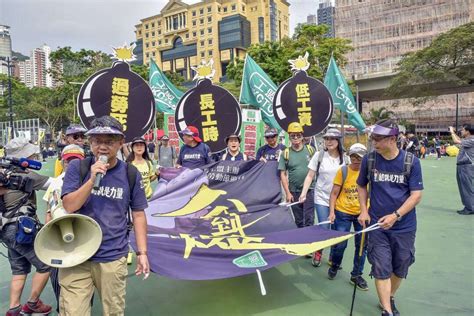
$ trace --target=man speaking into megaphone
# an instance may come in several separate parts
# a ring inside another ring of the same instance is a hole
[[[144,209],[148,206],[144,191],[141,185],[141,176],[135,167],[117,159],[117,153],[124,142],[123,126],[115,119],[109,116],[104,116],[94,120],[90,129],[87,133],[94,157],[72,161],[69,166],[65,175],[62,190],[63,207],[69,213],[79,213],[93,218],[100,226],[103,238],[98,251],[87,261],[76,266],[68,268],[61,268],[59,272],[59,283],[61,287],[60,302],[60,315],[91,315],[90,301],[96,285],[101,298],[104,315],[123,315],[125,306],[125,294],[127,270],[128,238],[129,210],[131,210],[134,230],[138,247],[136,275],[144,274],[147,278],[150,270],[147,255],[147,225]]]

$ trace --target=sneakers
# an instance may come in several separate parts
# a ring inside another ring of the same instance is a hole
[[[392,314],[388,314],[386,315],[400,316],[400,312],[398,310],[395,305],[394,297],[392,296],[391,295],[390,300],[392,312]],[[385,311],[381,303],[379,303],[379,307],[384,311]],[[382,315],[384,315],[383,313]]]
[[[6,316],[16,316],[20,315],[21,309],[22,306],[20,305],[16,307],[8,310],[6,313]]]
[[[336,276],[339,269],[339,267],[335,266],[331,266],[328,270],[328,278],[331,280],[333,280]]]
[[[381,316],[392,316],[395,314],[391,313],[390,313],[385,310],[383,310]]]
[[[43,303],[39,298],[38,301],[33,305],[29,302],[23,305],[22,309],[20,314],[23,315],[31,316],[32,314],[37,315],[47,315],[52,311],[52,307]]]
[[[458,211],[457,212],[458,214],[463,215],[474,215],[474,211],[471,211],[465,208],[465,209]]]
[[[356,287],[360,290],[366,291],[368,290],[368,286],[366,281],[365,280],[362,276],[353,276],[350,278],[350,282],[352,285],[356,285]]]
[[[314,267],[318,267],[321,266],[322,255],[322,251],[316,251],[313,256],[312,260],[312,264]]]

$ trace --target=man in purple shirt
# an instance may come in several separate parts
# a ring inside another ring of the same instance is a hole
[[[183,136],[183,140],[184,144],[181,148],[177,162],[177,167],[185,167],[191,169],[195,169],[208,164],[212,162],[210,155],[211,155],[209,146],[201,141],[203,140],[199,136],[199,132],[197,128],[193,126],[187,126],[184,130],[180,132]]]
[[[103,234],[102,242],[98,250],[89,260],[75,267],[59,269],[59,282],[61,287],[60,308],[60,315],[91,315],[90,302],[95,286],[101,298],[104,315],[123,315],[125,307],[125,294],[127,270],[128,238],[128,212],[131,210],[138,249],[136,275],[144,274],[146,279],[150,271],[147,255],[147,225],[144,209],[148,206],[144,191],[141,185],[141,177],[139,172],[135,172],[135,180],[133,186],[129,182],[130,169],[135,167],[117,159],[117,153],[124,142],[124,137],[122,125],[116,119],[109,116],[104,116],[94,120],[91,129],[87,132],[94,157],[89,160],[76,160],[71,162],[65,175],[62,190],[63,205],[67,212],[71,213],[75,212],[89,216],[99,223]],[[90,165],[88,173],[81,182],[81,163],[89,161]],[[104,175],[97,189],[93,188],[99,173]],[[108,162],[103,162],[106,157]]]

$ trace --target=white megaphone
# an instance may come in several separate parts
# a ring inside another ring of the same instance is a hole
[[[69,214],[60,205],[51,211],[52,220],[44,226],[38,233],[35,239],[34,246],[35,252],[38,258],[47,265],[58,268],[64,268],[76,266],[84,262],[94,255],[99,248],[102,241],[102,231],[98,223],[90,217],[79,214]]]

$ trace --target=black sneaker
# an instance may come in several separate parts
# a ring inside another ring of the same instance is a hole
[[[462,215],[474,215],[474,211],[471,211],[467,209],[464,209],[456,212],[459,214]]]
[[[385,310],[383,310],[381,316],[394,316],[394,314],[392,313],[390,313]]]
[[[335,266],[331,266],[328,270],[328,278],[331,280],[333,280],[336,276],[339,269],[339,267]]]
[[[368,286],[366,281],[365,280],[362,276],[353,276],[350,278],[350,282],[352,285],[356,285],[356,287],[360,290],[366,291],[368,290]]]
[[[395,301],[393,296],[391,296],[390,299],[391,306],[392,312],[393,315],[396,316],[400,316],[400,312],[398,310],[395,305]]]

